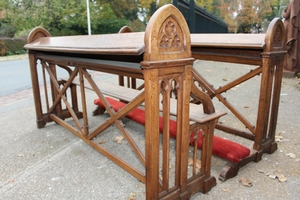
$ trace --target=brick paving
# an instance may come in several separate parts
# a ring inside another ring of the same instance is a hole
[[[0,96],[0,107],[6,106],[10,105],[15,104],[22,101],[26,99],[33,99],[33,95],[32,88],[24,90],[18,92],[3,96]],[[42,96],[44,93],[44,86],[40,86],[40,91]],[[49,86],[46,88],[49,89]]]
[[[16,103],[23,100],[27,98],[31,98],[32,96],[32,89],[28,89],[26,90],[25,90],[11,94],[5,96],[1,96],[0,99],[0,104],[1,106],[5,106]]]

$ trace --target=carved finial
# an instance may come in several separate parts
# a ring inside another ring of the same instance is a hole
[[[265,51],[268,52],[275,50],[276,51],[280,51],[285,50],[286,36],[286,35],[283,23],[279,18],[276,18],[272,20],[268,28],[266,33],[265,40],[266,46]]]
[[[118,33],[127,33],[132,32],[134,31],[130,28],[132,27],[127,26],[123,26],[119,31]]]
[[[144,61],[165,60],[173,59],[178,58],[191,58],[190,34],[188,26],[184,17],[180,11],[174,6],[169,4],[162,7],[158,10],[155,13],[151,18],[147,26],[145,33],[145,45],[146,47],[144,57]]]
[[[41,37],[50,37],[51,35],[47,30],[41,27],[37,27],[33,29],[29,34],[27,38],[27,43],[30,43],[37,39]]]

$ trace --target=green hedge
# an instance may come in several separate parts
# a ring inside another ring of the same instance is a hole
[[[26,50],[23,48],[26,42],[24,39],[5,38],[4,38],[0,38],[0,56],[13,55],[26,53]]]

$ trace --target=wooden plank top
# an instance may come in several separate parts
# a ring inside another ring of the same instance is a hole
[[[42,51],[53,52],[76,53],[98,54],[125,55],[140,55],[145,52],[144,36],[144,32],[135,32],[133,33],[111,34],[87,35],[71,36],[49,37],[41,37],[28,44],[25,45],[24,48],[30,50]]]
[[[265,45],[265,34],[191,34],[191,42],[192,47],[210,47],[227,48],[240,49],[238,48],[249,49],[264,49]]]
[[[24,48],[30,50],[54,52],[75,53],[97,54],[108,55],[139,55],[143,54],[145,50],[144,37],[145,32],[132,32],[134,33],[111,34],[87,35],[71,36],[49,37],[41,37],[30,43],[25,45]],[[212,47],[238,49],[242,48],[245,49],[259,49],[263,50],[265,46],[265,34],[191,34],[191,47]]]

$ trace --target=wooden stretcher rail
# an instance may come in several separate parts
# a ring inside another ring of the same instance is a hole
[[[136,96],[140,95],[142,91],[112,84],[102,81],[98,81],[97,84],[99,88],[103,94],[114,98],[128,102],[131,102]],[[217,110],[213,113],[209,114],[204,113],[203,111],[203,107],[202,105],[190,103],[190,110],[189,108],[190,113],[189,117],[191,121],[202,124],[207,122],[218,118],[226,114],[226,112]],[[177,100],[172,98],[170,100],[170,114],[174,116],[177,116]],[[75,78],[72,82],[72,84],[74,84],[78,86],[80,86],[80,82],[78,78]],[[85,87],[90,90],[94,90],[93,89],[90,84],[86,83]],[[163,111],[163,107],[160,103],[160,111]],[[68,79],[65,78],[61,79],[66,83]],[[144,104],[141,105],[144,106]]]

